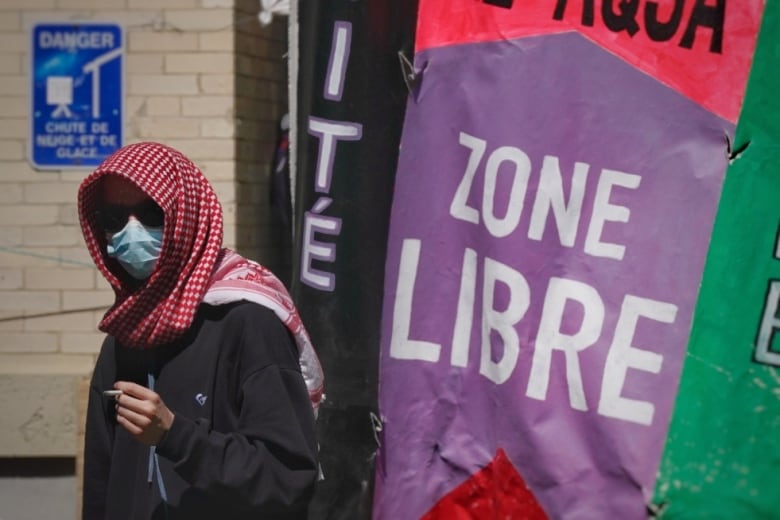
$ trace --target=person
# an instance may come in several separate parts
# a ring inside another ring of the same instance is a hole
[[[203,173],[181,152],[160,143],[144,142],[119,148],[82,181],[78,194],[78,215],[86,244],[96,266],[115,291],[115,301],[97,327],[107,334],[94,367],[89,394],[84,447],[82,516],[84,520],[162,519],[305,519],[319,469],[314,419],[323,391],[323,373],[304,327],[286,289],[270,271],[222,246],[223,222],[221,205]]]

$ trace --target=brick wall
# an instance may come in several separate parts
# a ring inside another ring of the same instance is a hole
[[[225,215],[225,244],[281,272],[286,269],[287,254],[270,217],[267,188],[278,119],[286,109],[286,19],[276,19],[270,27],[261,27],[257,19],[258,0],[1,0],[0,5],[0,387],[13,394],[13,400],[0,396],[0,414],[25,424],[37,421],[45,427],[20,430],[20,425],[4,420],[0,433],[0,455],[75,455],[74,424],[75,392],[62,392],[63,377],[77,379],[89,374],[103,336],[95,327],[114,295],[93,266],[81,239],[75,204],[77,187],[89,170],[35,171],[27,161],[30,112],[29,84],[29,30],[35,22],[102,21],[119,23],[124,27],[126,50],[125,143],[155,139],[180,149],[202,168],[220,196]]]
[[[267,266],[287,283],[290,273],[290,239],[269,207],[269,180],[280,120],[286,111],[288,87],[286,59],[287,45],[287,28],[286,19],[275,18],[273,23],[262,31],[257,30],[258,0],[236,0],[235,68],[236,156],[237,215],[236,224],[236,244],[238,248]],[[257,222],[265,223],[263,229],[258,230]]]

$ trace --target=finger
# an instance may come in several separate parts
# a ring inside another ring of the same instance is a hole
[[[140,414],[134,411],[121,406],[117,407],[117,418],[121,417],[139,428],[144,429],[148,427],[153,421],[152,417],[146,415]]]
[[[125,381],[118,381],[114,383],[114,388],[120,390],[124,393],[142,400],[149,400],[158,395],[155,392],[143,386],[136,383]]]
[[[154,413],[154,405],[147,401],[141,400],[127,395],[123,395],[116,399],[119,406],[120,406],[133,411],[139,414],[150,416]]]
[[[139,414],[150,416],[155,414],[161,400],[157,394],[154,394],[151,400],[145,400],[134,397],[128,394],[122,394],[116,398],[116,402],[121,406],[129,409]]]
[[[133,423],[129,421],[124,417],[117,415],[117,423],[121,426],[132,435],[135,436],[141,435],[143,433],[143,429],[142,429]]]

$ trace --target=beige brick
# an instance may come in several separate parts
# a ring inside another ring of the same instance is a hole
[[[0,222],[0,254],[4,253],[6,248],[11,247],[18,246],[21,244],[22,236],[22,228],[18,226],[13,226],[3,225],[7,223]],[[2,258],[0,258],[0,265],[2,265]]]
[[[5,32],[17,32],[23,29],[21,21],[21,13],[17,12],[4,12],[0,18],[0,31]]]
[[[194,51],[198,49],[198,38],[197,34],[185,32],[162,32],[140,31],[131,33],[128,35],[128,47],[131,53],[145,51],[159,53],[167,51]]]
[[[0,223],[12,223],[27,226],[32,226],[54,224],[57,218],[57,210],[56,206],[35,206],[35,207],[24,205],[9,205],[7,206],[0,206]]]
[[[22,269],[19,268],[15,269],[0,267],[0,290],[22,289],[23,285]]]
[[[60,350],[65,353],[88,353],[95,354],[99,353],[101,346],[106,336],[103,332],[85,333],[77,333],[63,333],[60,338]]]
[[[105,11],[94,11],[90,13],[92,21],[100,22],[117,23],[125,27],[125,36],[127,39],[127,34],[152,29],[157,27],[162,28],[163,25],[164,15],[158,2],[154,9],[143,10]]]
[[[230,248],[235,248],[236,244],[236,229],[235,225],[227,222],[224,226],[223,235],[223,246]]]
[[[201,159],[217,160],[221,159],[226,160],[235,158],[235,146],[233,141],[228,139],[201,139],[181,140],[175,139],[166,141],[168,144],[180,151],[197,163]]]
[[[95,323],[93,312],[61,312],[48,315],[29,317],[25,320],[25,331],[47,331],[58,332],[62,331],[75,332],[92,332],[96,330],[97,323]]]
[[[129,93],[132,95],[177,95],[198,94],[198,84],[196,75],[139,75],[130,78],[129,87]]]
[[[29,77],[30,62],[29,58],[27,54],[23,54],[22,57],[22,74],[24,75],[28,75]],[[28,104],[29,107],[29,98],[27,98]]]
[[[107,10],[125,9],[126,0],[57,0],[57,7],[60,9],[84,9]]]
[[[21,12],[22,20],[22,27],[24,31],[30,34],[33,25],[40,23],[66,23],[73,20],[74,16],[79,17],[81,13],[71,11],[55,10],[41,10],[33,11],[25,10]],[[89,13],[84,13],[84,17],[89,16]]]
[[[65,203],[74,202],[77,198],[78,183],[70,182],[59,182],[57,183],[49,182],[23,184],[25,202],[32,204],[38,204]]]
[[[80,229],[73,226],[34,226],[23,229],[23,244],[26,246],[71,246],[83,243],[83,237]]]
[[[163,61],[164,63],[163,56],[158,54],[146,53],[128,54],[126,69],[128,75],[143,74],[161,74],[164,72]]]
[[[235,125],[232,120],[220,118],[221,119],[200,119],[200,135],[203,137],[209,137],[232,138],[235,134]]]
[[[221,73],[225,74],[232,73],[233,69],[233,59],[231,53],[204,52],[188,53],[178,52],[180,53],[169,53],[165,55],[165,72],[170,74],[191,73],[208,73],[217,74]]]
[[[199,78],[199,83],[202,94],[232,94],[234,91],[235,78],[231,75],[218,75],[202,74]]]
[[[59,308],[59,293],[55,291],[21,291],[17,290],[13,291],[0,290],[0,311],[16,312],[20,315],[25,314],[55,311]]]
[[[92,371],[93,360],[91,356],[52,354],[42,354],[28,355],[7,353],[9,354],[0,354],[0,374],[9,375],[40,375],[71,374],[75,375],[88,374]]]
[[[0,160],[19,160],[25,158],[25,148],[22,140],[16,140],[2,139],[0,142]]]
[[[94,322],[95,326],[94,331],[100,330],[97,327],[102,320],[105,314],[105,309],[100,309],[102,310],[94,311],[92,313],[92,321]]]
[[[0,331],[7,332],[23,332],[23,320],[19,319],[12,319],[17,316],[16,312],[11,313],[7,311],[0,311]]]
[[[56,4],[56,0],[3,0],[0,3],[0,11],[30,10],[53,9]]]
[[[52,375],[33,375],[21,377],[17,375],[0,375],[0,416],[4,417],[0,425],[0,456],[74,456],[77,450],[76,445],[77,418],[76,410],[78,381],[85,375],[77,377],[70,375],[54,374]],[[35,357],[30,354],[15,354],[19,356]]]
[[[2,173],[2,180],[5,182],[43,182],[51,180],[51,172],[39,172],[33,169],[27,161],[0,161],[0,170]],[[2,101],[0,98],[0,105]],[[0,220],[0,223],[4,221]]]
[[[198,35],[199,49],[203,51],[227,51],[232,52],[234,49],[234,34],[229,31],[220,31],[216,32],[202,33]]]
[[[205,160],[199,162],[198,165],[206,176],[211,182],[226,180],[232,180],[235,175],[235,162],[229,161],[213,161]]]
[[[178,30],[187,32],[192,31],[225,30],[229,31],[233,23],[233,16],[232,9],[211,9],[207,10],[199,9],[193,9],[189,10],[172,10],[166,11],[165,19],[167,24]]]
[[[22,185],[3,182],[0,182],[0,204],[18,204],[22,202]]]
[[[59,252],[54,248],[38,248],[10,246],[12,247],[0,246],[0,265],[7,267],[29,267],[34,266],[49,267],[56,264],[59,257]]]
[[[70,201],[75,203],[74,204],[70,204],[62,205],[58,207],[58,223],[65,225],[75,226],[79,226],[78,214],[75,198]]]
[[[21,55],[17,54],[0,54],[0,75],[7,76],[12,76],[21,74],[22,69],[21,66]],[[4,17],[0,16],[0,20]]]
[[[28,290],[76,289],[85,289],[93,287],[94,283],[93,269],[84,268],[82,269],[32,268],[24,269],[24,287]]]
[[[162,2],[159,0],[127,0],[129,9],[159,8],[163,7],[167,9],[197,7],[199,0],[165,0]]]
[[[237,210],[236,203],[234,202],[235,197],[234,196],[230,198],[234,201],[224,201],[220,200],[222,204],[223,212],[223,223],[227,226],[235,226],[236,222],[236,218]]]
[[[128,96],[125,101],[125,112],[128,119],[138,115],[145,115],[147,110],[146,105],[147,96]]]
[[[189,97],[182,98],[182,114],[186,116],[225,116],[232,117],[234,106],[234,100],[232,96],[205,96]]]
[[[7,332],[0,332],[0,352],[5,353],[52,353],[57,351],[58,347],[58,335],[54,333],[29,333]]]
[[[7,53],[12,52],[26,53],[28,49],[29,43],[28,36],[24,33],[18,32],[20,33],[0,33],[0,49]],[[0,5],[4,5],[4,2],[0,2]]]
[[[222,204],[224,206],[228,205],[232,203],[236,200],[236,186],[234,182],[213,182],[211,183],[219,200]]]
[[[87,165],[82,168],[70,168],[53,171],[46,171],[41,173],[48,173],[55,172],[56,177],[60,182],[71,183],[75,184],[77,187],[83,180],[83,179],[93,171],[95,167]],[[45,182],[52,179],[44,177],[41,180]]]
[[[11,97],[9,96],[0,98],[0,113],[5,117],[29,117],[28,108],[29,110],[29,103],[26,96],[21,96]],[[7,160],[7,159],[0,157],[0,161]]]
[[[201,6],[205,8],[232,8],[235,0],[201,0]]]
[[[89,23],[102,22],[122,24],[123,21],[116,19],[122,16],[122,11],[112,10],[106,11],[110,16],[101,15],[101,11],[82,9],[67,10],[55,8],[54,10],[24,11],[21,13],[22,21],[21,25],[25,32],[30,33],[33,26],[41,23],[45,24],[58,23],[65,24],[83,21],[88,21]]]
[[[134,119],[133,124],[136,135],[141,138],[155,139],[180,138],[186,138],[197,137],[200,135],[198,119],[175,117],[141,117]]]
[[[77,271],[87,269],[90,271],[98,272],[94,264],[91,260],[83,261],[73,261],[71,257],[63,255],[61,252],[57,251],[56,255],[51,258],[49,265],[45,267],[49,269],[58,268],[68,272],[73,271]],[[90,284],[88,288],[94,287],[94,284]],[[63,250],[69,250],[72,248],[63,248]],[[83,249],[86,249],[85,245]]]
[[[171,96],[161,96],[159,97],[153,96],[147,98],[146,105],[146,115],[151,116],[162,116],[179,115],[181,112],[181,105],[180,98]]]
[[[29,90],[29,82],[28,78],[21,76],[13,76],[5,75],[0,82],[0,96],[24,96]]]
[[[0,139],[21,140],[26,139],[29,134],[28,120],[20,118],[3,118],[2,120],[3,124],[0,125]],[[2,79],[0,79],[0,83],[2,83]]]
[[[114,302],[115,298],[114,292],[106,287],[99,290],[67,290],[62,292],[63,309],[67,310],[84,309],[97,309],[104,313]],[[102,283],[101,286],[107,286],[107,283]],[[100,274],[100,280],[104,280]]]
[[[57,256],[61,259],[59,263],[60,267],[86,267],[95,268],[94,263],[83,241],[76,246],[72,247],[64,247],[57,250]]]

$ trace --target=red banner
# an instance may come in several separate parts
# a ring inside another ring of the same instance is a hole
[[[752,60],[752,53],[763,9],[759,2],[730,2],[726,9],[726,0],[679,0],[659,2],[634,0],[629,2],[581,0],[515,0],[511,8],[492,7],[476,8],[477,0],[428,0],[420,3],[418,30],[416,43],[417,51],[450,45],[515,39],[528,36],[577,31],[594,42],[725,119],[735,122],[739,114],[740,103]],[[424,21],[436,19],[448,22],[434,24]]]

